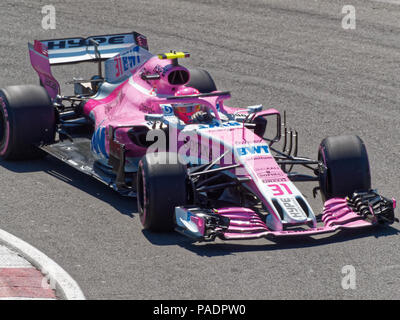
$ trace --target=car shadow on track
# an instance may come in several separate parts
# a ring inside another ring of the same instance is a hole
[[[321,246],[340,242],[344,242],[367,237],[374,237],[378,238],[387,236],[398,235],[400,231],[390,226],[371,229],[364,229],[349,231],[342,231],[316,239],[311,237],[271,239],[264,239],[241,241],[223,241],[218,239],[214,242],[209,242],[197,243],[177,233],[153,233],[146,230],[141,231],[148,241],[154,245],[161,246],[166,246],[177,245],[198,255],[211,257],[216,256],[223,256],[241,252],[276,250],[280,250]],[[112,206],[122,214],[133,217],[137,211],[135,199],[124,197],[97,180],[80,172],[60,161],[51,157],[46,157],[45,159],[32,161],[18,161],[12,162],[4,161],[0,161],[0,165],[6,169],[16,173],[39,172],[44,172]]]
[[[223,256],[243,252],[281,250],[301,248],[314,247],[327,245],[335,243],[348,242],[357,239],[372,237],[378,238],[400,234],[400,231],[390,226],[382,226],[375,228],[355,230],[351,231],[347,230],[340,231],[334,234],[328,235],[322,238],[302,237],[282,238],[273,240],[269,239],[248,240],[240,242],[236,241],[223,241],[218,239],[214,242],[209,242],[197,243],[177,233],[154,233],[143,230],[144,235],[152,244],[161,246],[178,245],[200,256],[212,257],[217,256]]]
[[[44,172],[80,190],[112,206],[122,214],[132,217],[135,212],[137,212],[136,205],[136,201],[134,198],[121,196],[121,195],[94,178],[84,174],[71,167],[59,160],[49,156],[41,160],[25,161],[0,161],[0,165],[6,169],[17,173],[40,172]]]

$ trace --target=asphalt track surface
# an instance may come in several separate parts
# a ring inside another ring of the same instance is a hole
[[[56,30],[43,30],[41,8],[47,1],[4,1],[0,1],[0,86],[39,82],[28,59],[27,42],[36,39],[115,33],[134,30],[147,35],[151,52],[167,52],[172,49],[189,51],[193,56],[182,63],[187,66],[199,66],[208,70],[221,90],[230,90],[233,96],[228,106],[239,107],[261,103],[288,112],[289,124],[300,132],[300,154],[316,158],[319,143],[326,136],[346,133],[359,134],[367,145],[372,172],[373,184],[382,194],[400,199],[399,166],[400,38],[400,6],[394,1],[350,1],[325,0],[269,1],[161,0],[147,1],[49,1],[56,7]],[[365,299],[400,299],[400,280],[399,225],[376,230],[275,242],[265,240],[195,244],[177,234],[157,235],[142,231],[134,200],[120,196],[105,186],[52,158],[40,161],[8,163],[0,161],[0,227],[32,244],[61,265],[79,284],[88,299]],[[95,74],[96,64],[57,69],[55,73],[67,94],[71,89],[65,82],[75,76]],[[356,10],[356,30],[342,29],[342,6],[353,4]],[[353,265],[356,271],[356,290],[344,290],[341,285],[344,265]],[[311,185],[307,184],[300,187],[317,213],[322,206],[320,199],[312,199]]]

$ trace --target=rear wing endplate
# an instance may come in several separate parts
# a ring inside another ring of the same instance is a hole
[[[32,66],[39,76],[41,85],[45,88],[51,98],[54,100],[59,93],[60,95],[60,87],[58,82],[52,74],[50,65],[49,60],[47,47],[39,41],[35,40],[34,44],[28,43],[30,59]]]

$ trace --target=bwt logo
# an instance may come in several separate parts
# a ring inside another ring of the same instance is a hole
[[[122,65],[123,72],[125,72],[133,68],[138,64],[140,63],[140,56],[138,53],[140,47],[138,46],[137,46],[125,53],[124,54],[123,56],[119,55],[114,58],[114,61],[120,66]]]
[[[240,156],[252,155],[257,154],[269,154],[269,147],[266,145],[261,145],[257,146],[253,146],[241,147],[236,148],[237,151],[239,155]]]

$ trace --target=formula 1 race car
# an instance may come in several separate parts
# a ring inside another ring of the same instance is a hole
[[[178,63],[178,59],[190,57],[186,52],[172,52],[156,55],[149,53],[146,37],[136,32],[132,33],[34,41],[29,47],[31,63],[40,77],[40,85],[11,86],[0,90],[0,157],[4,160],[36,158],[48,154],[105,183],[124,195],[136,197],[141,221],[145,229],[153,231],[177,231],[198,241],[221,239],[250,239],[264,237],[310,235],[383,224],[392,224],[396,219],[394,213],[396,200],[383,197],[371,188],[370,169],[365,145],[358,136],[345,135],[326,138],[321,142],[316,160],[298,156],[298,134],[286,126],[286,115],[273,108],[265,109],[261,104],[239,109],[227,107],[224,103],[230,96],[229,92],[218,91],[210,73],[201,69],[188,69]],[[74,87],[74,96],[61,95],[59,82],[52,76],[51,65],[76,63],[84,61],[98,62],[98,74],[88,79],[75,78],[70,82]],[[315,181],[314,195],[320,192],[324,205],[320,216],[316,214],[293,182]],[[311,173],[307,174],[292,171],[300,166]],[[280,151],[274,146],[281,141]]]

